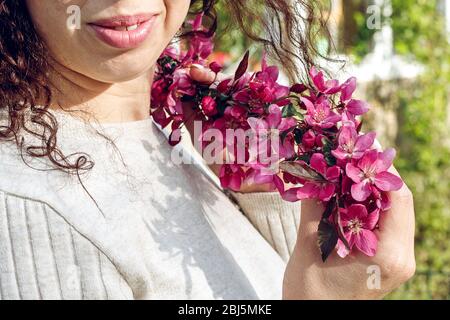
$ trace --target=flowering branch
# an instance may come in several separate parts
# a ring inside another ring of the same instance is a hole
[[[299,83],[289,87],[278,84],[279,72],[277,67],[268,65],[263,56],[261,71],[254,73],[248,72],[249,52],[245,55],[233,77],[206,85],[194,81],[187,72],[192,64],[206,66],[217,74],[223,69],[215,62],[208,64],[207,60],[213,50],[212,39],[199,34],[190,40],[190,47],[185,51],[168,47],[158,61],[158,67],[152,93],[152,115],[155,121],[163,127],[171,126],[172,132],[176,132],[187,121],[182,108],[184,102],[192,102],[194,113],[201,115],[203,131],[200,139],[210,130],[216,130],[226,137],[230,130],[252,133],[240,141],[237,135],[220,141],[230,161],[222,165],[219,177],[223,187],[238,191],[244,183],[269,184],[287,201],[314,199],[321,201],[326,208],[318,228],[319,245],[324,262],[334,250],[343,258],[356,249],[369,256],[375,256],[378,242],[374,231],[378,226],[380,215],[391,207],[387,192],[400,189],[403,184],[402,180],[388,171],[395,156],[395,150],[378,151],[374,146],[376,134],[372,132],[363,135],[359,118],[370,110],[368,103],[352,98],[356,88],[356,78],[351,78],[342,84],[335,80],[327,80],[324,73],[314,68],[310,69],[311,86]],[[202,31],[201,15],[191,22],[194,31]],[[244,158],[239,161],[238,146],[244,147]],[[179,142],[171,136],[170,143],[174,145]]]

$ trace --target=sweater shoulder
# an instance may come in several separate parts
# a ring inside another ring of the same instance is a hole
[[[106,255],[85,237],[78,232],[54,209],[44,202],[9,193],[4,191],[0,191],[0,263],[2,274],[0,285],[0,300],[21,299],[115,299],[132,298],[132,293],[122,277]]]
[[[48,170],[45,160],[35,158],[29,159],[22,155],[18,147],[14,144],[10,142],[0,142],[0,192],[21,198],[51,204],[48,200],[50,196],[56,192],[56,188],[52,188],[51,180],[56,187],[56,181],[60,184],[64,183],[61,175],[54,171]]]

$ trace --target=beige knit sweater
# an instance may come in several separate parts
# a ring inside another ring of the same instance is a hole
[[[282,280],[286,261],[295,243],[300,213],[299,204],[284,203],[277,194],[232,194],[243,212],[219,189],[195,154],[193,164],[176,164],[172,160],[174,150],[168,146],[164,135],[148,120],[131,123],[89,126],[70,117],[57,114],[62,127],[58,135],[58,142],[66,153],[84,151],[97,163],[92,171],[81,176],[83,184],[95,200],[95,204],[75,177],[56,171],[41,171],[49,167],[44,160],[28,159],[28,166],[23,163],[14,144],[0,144],[0,299],[281,299]],[[118,150],[99,135],[97,131],[111,138]]]

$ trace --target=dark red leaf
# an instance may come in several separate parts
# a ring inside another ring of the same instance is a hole
[[[358,125],[356,131],[357,129],[358,134],[362,129],[363,123],[363,120],[361,120]]]
[[[324,263],[336,247],[338,239],[338,234],[335,227],[333,223],[332,223],[327,219],[322,219],[319,225],[318,230],[318,242],[321,253],[321,256]]]
[[[303,84],[297,84],[293,85],[290,89],[290,91],[295,93],[300,94],[307,90],[307,87]]]
[[[279,164],[281,170],[290,174],[296,177],[302,178],[309,181],[322,182],[326,181],[323,176],[318,173],[308,165],[306,163],[299,161],[284,161]]]
[[[248,68],[249,60],[249,51],[247,51],[243,59],[240,63],[239,66],[236,71],[234,79],[235,79],[235,81],[239,80],[246,72]]]

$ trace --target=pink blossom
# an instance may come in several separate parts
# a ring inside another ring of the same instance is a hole
[[[177,95],[182,94],[190,96],[194,96],[196,92],[196,89],[191,78],[188,70],[183,68],[184,69],[179,69],[174,72],[173,77],[173,83],[171,87],[172,92],[173,91],[177,90]]]
[[[216,100],[210,96],[206,96],[202,99],[201,106],[203,111],[206,116],[211,117],[217,114],[218,113]]]
[[[341,89],[341,96],[340,98],[342,104],[351,100],[354,92],[355,92],[357,84],[357,81],[355,77],[350,77],[346,82],[342,84]]]
[[[177,47],[173,46],[168,46],[164,51],[162,55],[160,56],[165,57],[163,56],[168,56],[175,60],[180,60],[180,56],[181,54]]]
[[[271,173],[264,170],[251,168],[247,171],[245,181],[248,184],[267,185],[272,190],[277,190],[283,193],[284,185],[282,179],[278,176],[278,172]]]
[[[302,96],[301,101],[306,105],[307,111],[307,115],[305,116],[305,120],[310,126],[317,127],[324,129],[328,129],[334,126],[341,120],[340,116],[332,111],[329,102],[324,98],[320,98],[314,104],[308,99]]]
[[[343,84],[341,88],[341,98],[340,96],[341,103],[344,107],[344,111],[346,112],[348,117],[352,119],[353,117],[358,115],[362,115],[368,112],[370,108],[367,103],[361,100],[352,99],[353,94],[356,89],[356,78],[352,77]]]
[[[212,62],[209,66],[209,67],[213,72],[217,74],[217,73],[221,72],[223,68],[220,64],[216,62]]]
[[[241,106],[233,106],[226,108],[223,118],[218,119],[218,121],[223,120],[223,129],[238,129],[240,128],[245,130],[249,128],[248,122],[247,121],[248,113],[247,109]],[[214,126],[219,129],[221,126]]]
[[[360,251],[368,256],[373,256],[376,254],[378,239],[373,231],[377,226],[379,219],[379,211],[378,209],[369,214],[366,207],[360,204],[355,204],[346,209],[340,209],[340,216],[341,224],[344,230],[344,236],[348,243],[351,250],[354,246]],[[337,247],[339,256],[344,257],[350,253],[342,241],[339,239]]]
[[[186,53],[185,60],[205,60],[213,53],[214,44],[211,38],[206,36],[201,33],[203,31],[207,31],[203,27],[203,20],[204,14],[200,14],[195,17],[195,19],[187,22],[192,26],[192,31],[198,32],[192,36],[190,40],[190,46],[188,52]]]
[[[384,212],[385,211],[390,210],[391,206],[391,202],[387,193],[385,192],[380,191],[376,188],[374,188],[372,189],[373,193],[372,196],[374,200],[376,205],[380,210]]]
[[[302,139],[302,143],[303,147],[307,150],[310,150],[315,146],[316,142],[316,135],[313,130],[309,130],[303,135]]]
[[[333,156],[340,160],[353,159],[360,159],[369,148],[371,148],[374,143],[376,135],[375,131],[363,135],[359,135],[354,127],[350,125],[347,125],[342,127],[340,132],[338,138],[339,145],[337,149],[332,151]]]
[[[235,191],[239,191],[241,188],[243,180],[245,176],[245,172],[240,165],[232,164],[227,164],[222,166],[220,172],[219,177],[221,184],[222,188],[229,189]]]
[[[155,122],[161,126],[163,128],[164,128],[168,126],[172,120],[170,117],[168,117],[163,107],[158,107],[160,108],[152,109],[151,114]]]
[[[372,193],[374,188],[377,188],[382,191],[395,191],[400,189],[404,182],[397,176],[387,171],[392,165],[393,159],[395,156],[395,149],[389,149],[384,152],[379,152],[376,150],[369,150],[356,164],[352,163],[348,163],[346,167],[346,175],[355,183],[351,188],[351,194],[354,199],[361,202],[366,200]]]
[[[297,121],[292,118],[282,118],[281,108],[277,105],[274,104],[269,107],[269,113],[265,119],[249,118],[248,121],[249,125],[256,135],[257,140],[250,144],[249,148],[250,152],[256,159],[251,160],[256,161],[261,160],[262,157],[276,157],[278,160],[284,158],[291,158],[294,154],[294,143],[292,139],[288,139],[282,140],[280,134],[297,125]],[[274,145],[277,141],[279,145]],[[277,138],[275,142],[273,138]]]
[[[323,181],[307,181],[304,186],[297,189],[296,192],[297,199],[301,200],[308,199],[319,199],[322,201],[328,201],[332,198],[336,191],[336,184],[339,180],[341,169],[337,166],[328,167],[323,154],[319,153],[316,153],[312,155],[310,162],[310,167],[322,175],[325,180]]]
[[[321,93],[333,95],[331,94],[335,94],[341,90],[341,88],[338,80],[326,80],[322,71],[318,71],[314,66],[310,71],[310,75],[317,90]]]
[[[262,70],[250,78],[246,75],[238,81],[238,85],[241,89],[237,90],[233,97],[237,102],[244,105],[248,105],[252,108],[252,112],[261,114],[265,105],[275,103],[279,105],[283,105],[290,102],[285,98],[289,95],[290,89],[288,87],[281,85],[277,82],[279,75],[279,69],[275,66],[268,66],[264,58],[263,61]]]

